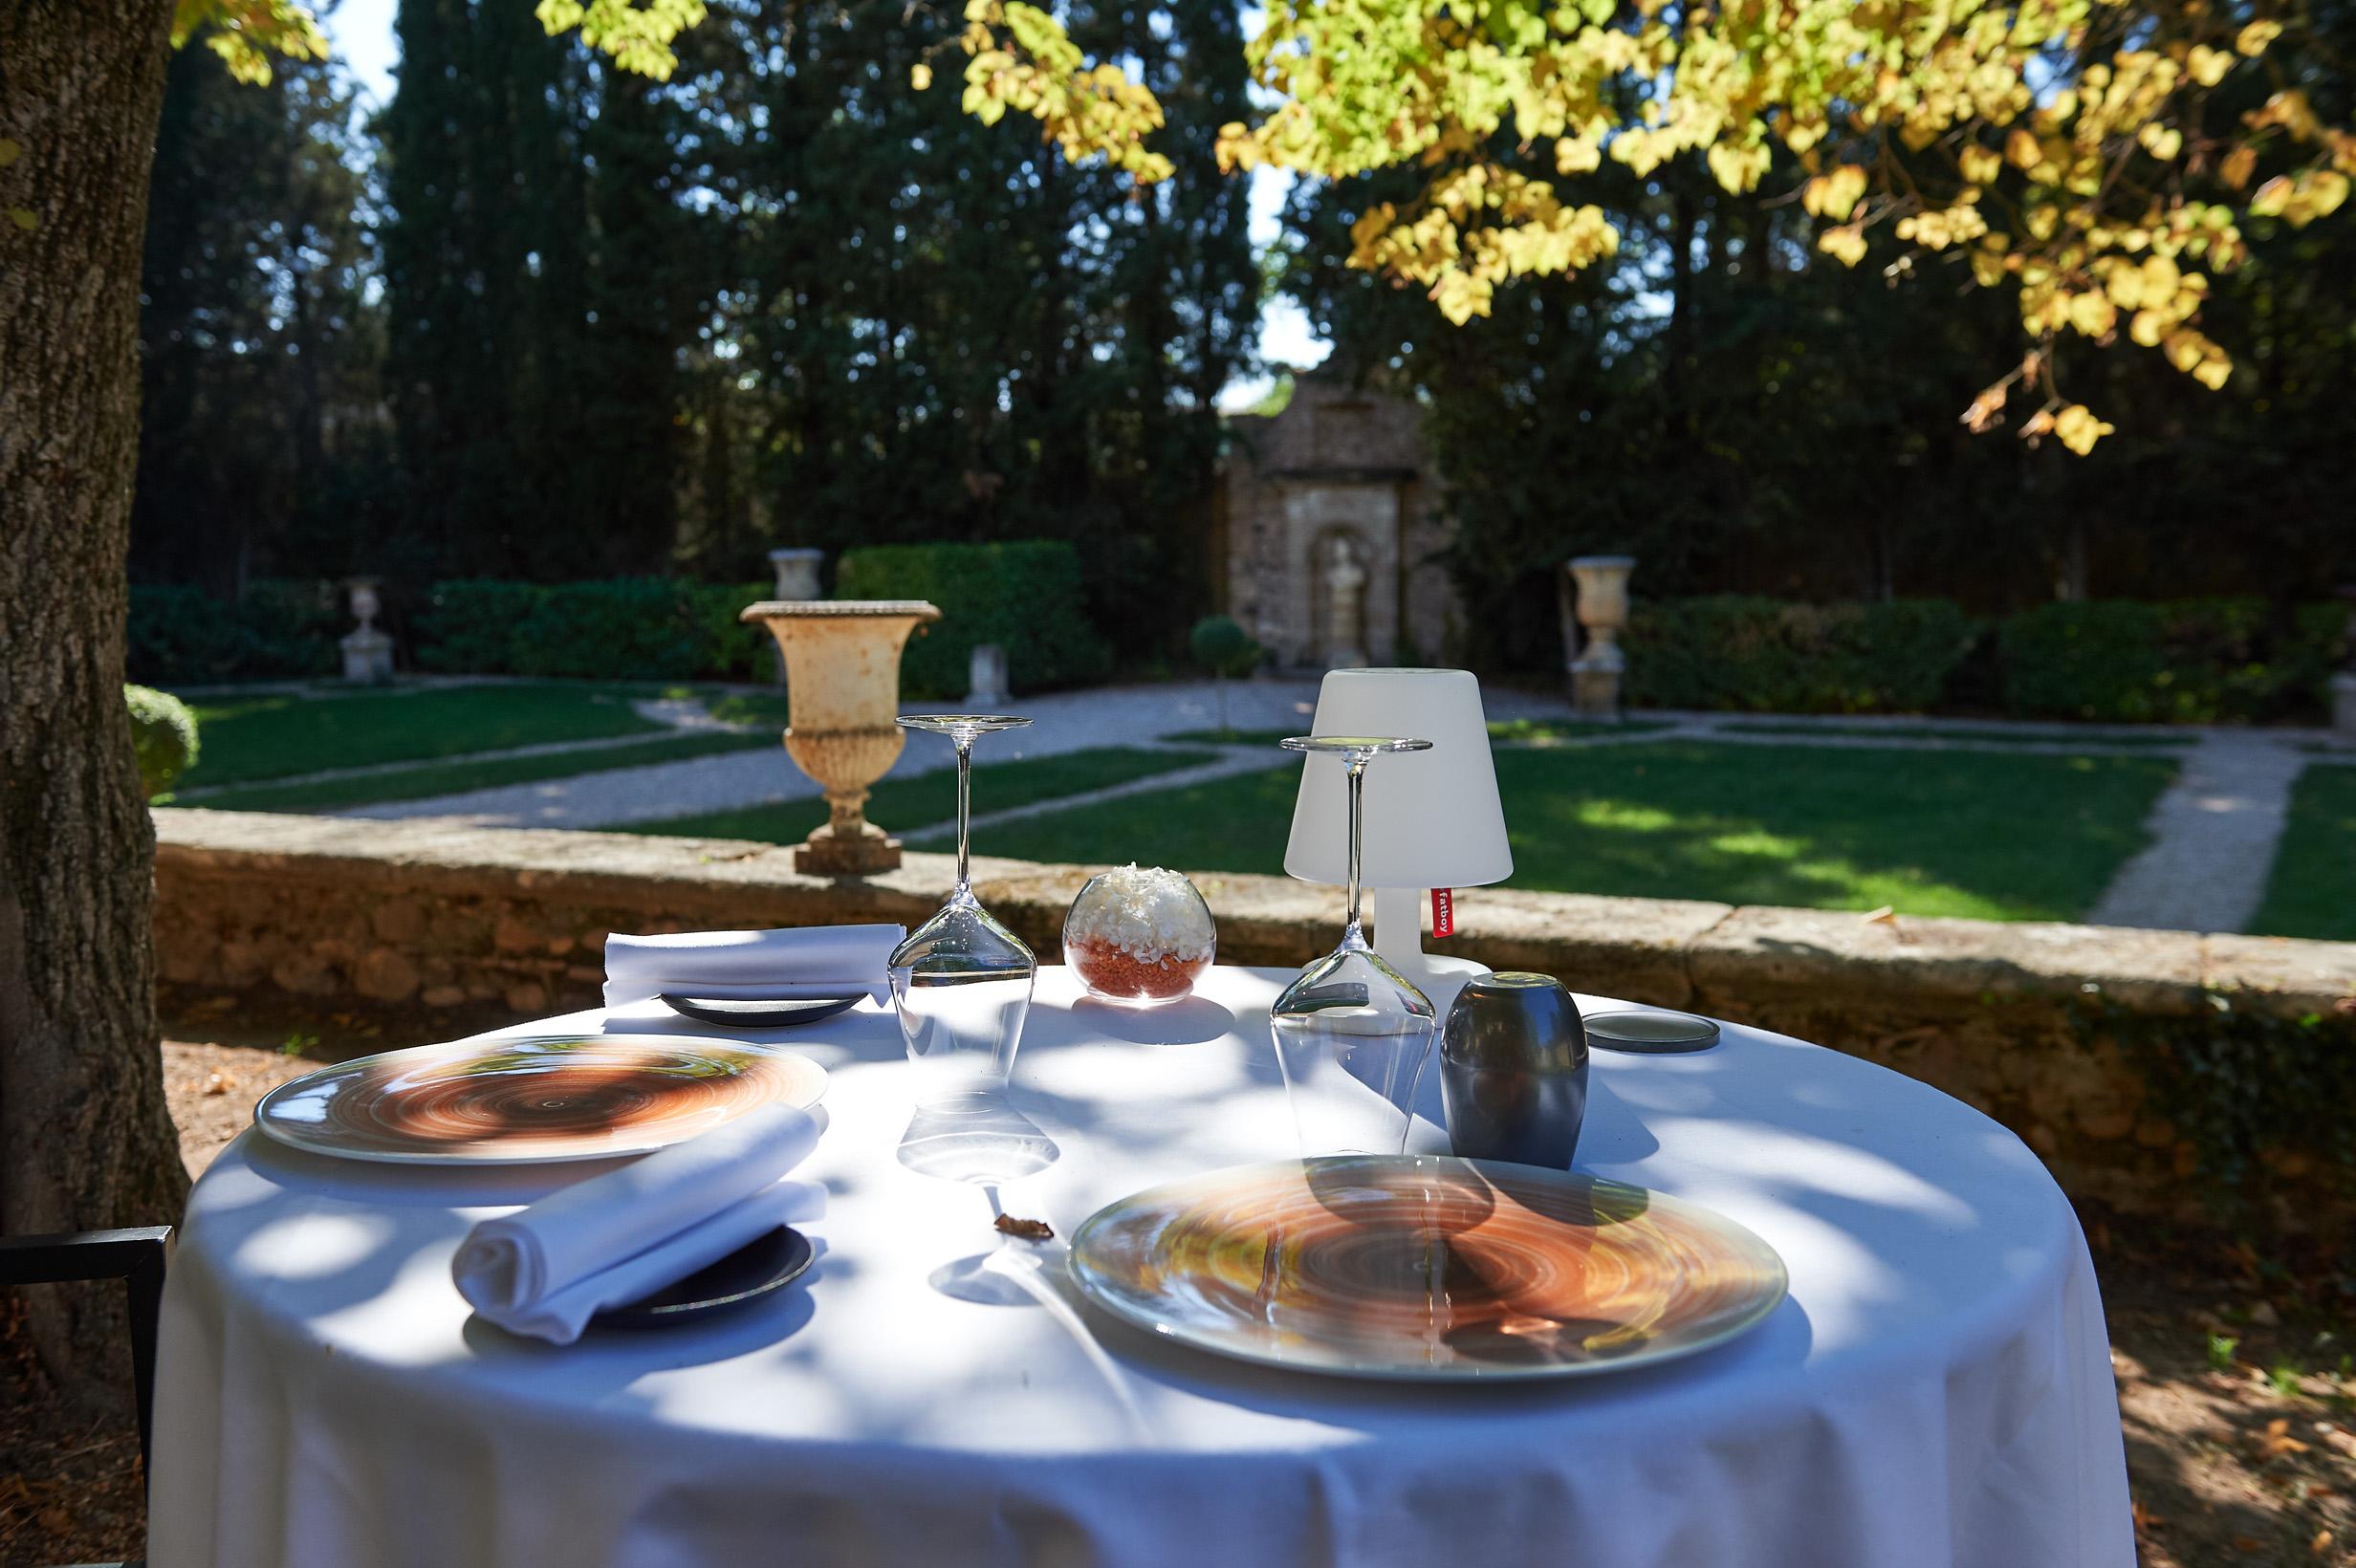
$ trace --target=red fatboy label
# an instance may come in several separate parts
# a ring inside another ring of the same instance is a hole
[[[1432,935],[1436,938],[1446,938],[1454,934],[1452,889],[1436,888],[1431,890],[1432,917]]]

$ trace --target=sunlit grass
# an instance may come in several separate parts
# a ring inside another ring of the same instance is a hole
[[[1984,754],[1674,742],[1571,751],[1499,751],[1495,760],[1516,867],[1509,885],[1522,888],[1866,910],[1887,904],[1905,913],[2004,919],[2074,919],[2083,914],[2123,861],[2144,844],[2143,819],[2175,770],[2169,758]],[[1281,768],[1005,825],[991,835],[990,853],[1096,865],[1136,859],[1191,870],[1280,873],[1298,769]]]
[[[1216,759],[1212,752],[1106,748],[975,767],[972,806],[977,814],[1089,792]],[[619,830],[643,835],[736,838],[779,843],[799,842],[828,818],[824,800],[807,799],[630,824]],[[895,833],[952,820],[955,814],[954,767],[880,781],[865,806],[868,819]],[[997,842],[998,829],[975,847],[983,854],[1006,854]]]
[[[659,732],[665,727],[633,711],[630,689],[582,684],[504,683],[340,694],[273,692],[192,702],[199,724],[200,761],[180,782],[183,790],[259,781],[333,769],[445,757],[537,744]]]
[[[2305,770],[2295,788],[2284,833],[2278,849],[2265,899],[2250,928],[2256,933],[2356,942],[2356,767],[2316,763]]]

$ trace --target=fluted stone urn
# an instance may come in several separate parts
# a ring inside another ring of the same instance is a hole
[[[1585,633],[1585,648],[1567,661],[1574,708],[1584,717],[1615,718],[1620,715],[1622,684],[1626,659],[1617,641],[1628,618],[1627,581],[1636,564],[1634,557],[1623,555],[1576,556],[1564,568],[1576,588],[1575,603],[1570,595],[1564,595],[1564,634],[1567,653],[1578,646],[1572,617]]]
[[[788,669],[788,722],[783,744],[796,766],[821,785],[831,817],[796,852],[796,869],[818,876],[861,876],[897,868],[902,862],[902,844],[864,819],[863,809],[872,785],[897,761],[905,740],[896,724],[901,654],[909,636],[942,612],[922,600],[772,600],[753,604],[740,613],[742,621],[766,625],[780,648]]]

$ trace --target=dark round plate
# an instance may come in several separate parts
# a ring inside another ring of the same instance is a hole
[[[723,1027],[745,1029],[779,1028],[814,1022],[839,1014],[857,1005],[867,993],[862,992],[843,996],[804,998],[750,1000],[731,998],[698,998],[673,993],[663,993],[659,999],[674,1011],[686,1016]]]
[[[1675,1054],[1705,1051],[1719,1043],[1720,1027],[1711,1019],[1667,1010],[1646,1009],[1608,1012],[1590,1015],[1582,1020],[1590,1047],[1635,1054]]]
[[[591,1318],[594,1325],[632,1329],[665,1327],[737,1309],[770,1295],[797,1279],[814,1261],[815,1252],[808,1239],[791,1227],[779,1227],[705,1268],[640,1300],[605,1310]]]

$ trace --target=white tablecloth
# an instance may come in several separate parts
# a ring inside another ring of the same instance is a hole
[[[905,1060],[889,1013],[869,1007],[786,1035],[830,1070],[829,1129],[803,1171],[832,1189],[820,1261],[801,1287],[711,1325],[545,1347],[472,1320],[447,1276],[451,1252],[474,1219],[561,1180],[547,1170],[451,1174],[336,1163],[242,1137],[196,1187],[165,1295],[158,1394],[150,1558],[157,1568],[719,1568],[749,1564],[1323,1565],[1832,1568],[2127,1568],[2133,1561],[2122,1447],[2096,1282],[2071,1209],[2039,1163],[2008,1131],[1932,1089],[1839,1053],[1734,1026],[1717,1051],[1654,1058],[1598,1053],[1580,1167],[1713,1205],[1765,1235],[1790,1265],[1791,1297],[1749,1337],[1683,1363],[1562,1383],[1459,1388],[1365,1383],[1269,1371],[1167,1345],[1078,1305],[1063,1283],[1023,1306],[974,1305],[933,1289],[934,1272],[993,1247],[982,1195],[903,1169],[894,1152],[909,1112]],[[1017,1099],[1061,1145],[1059,1163],[1006,1191],[1007,1209],[1071,1230],[1097,1207],[1152,1182],[1291,1152],[1291,1129],[1263,1019],[1286,974],[1223,968],[1180,1008],[1140,1015],[1080,1000],[1067,971],[1044,969],[1016,1069]],[[1444,1148],[1438,1127],[1418,1124],[1415,1146]]]

